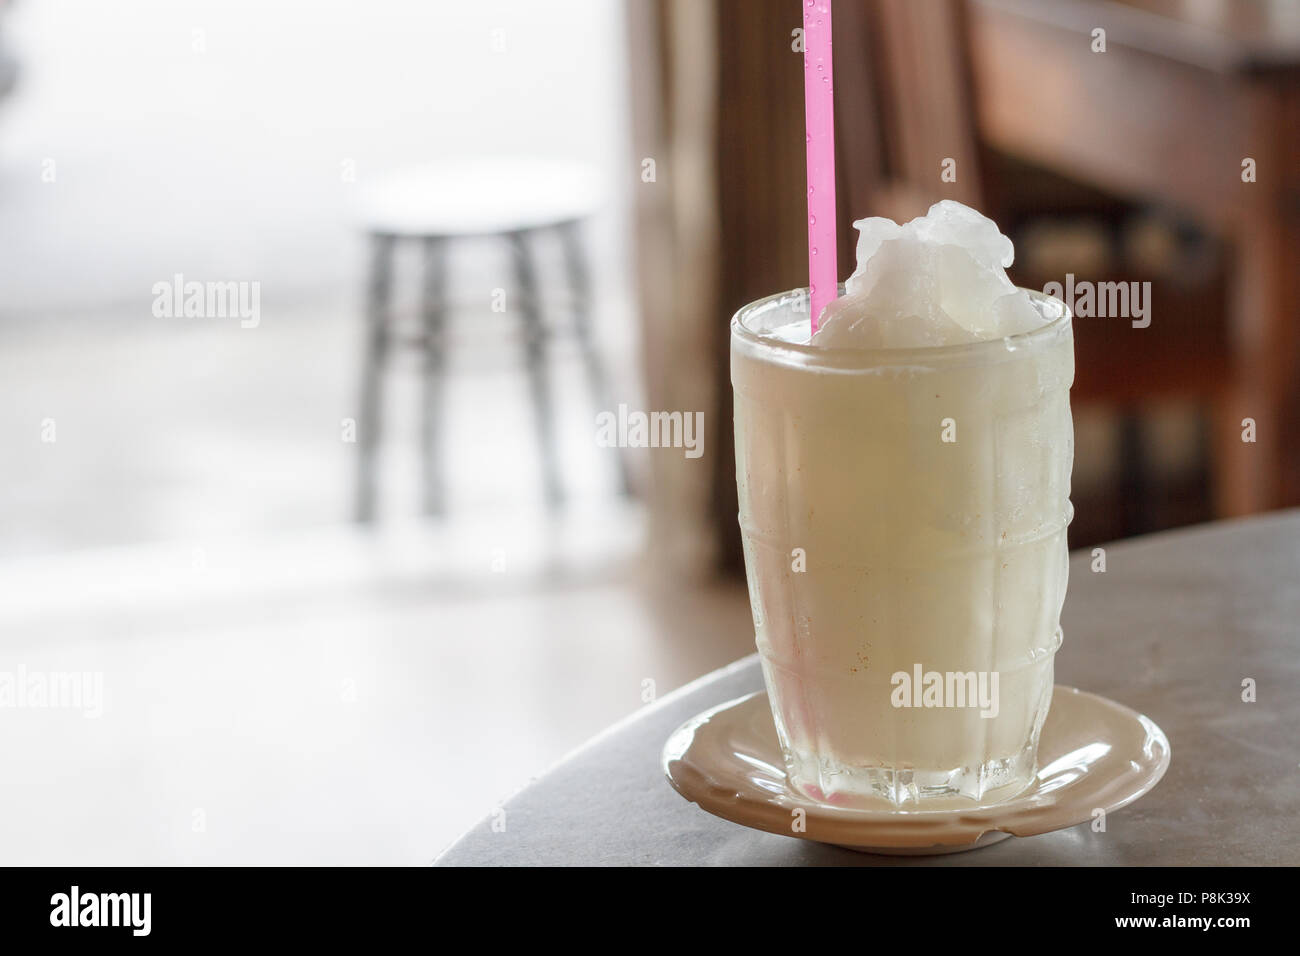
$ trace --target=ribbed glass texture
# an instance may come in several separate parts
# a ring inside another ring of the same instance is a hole
[[[1047,324],[1025,335],[968,345],[906,350],[826,350],[786,343],[766,334],[806,315],[806,292],[798,291],[747,305],[733,319],[731,356],[740,516],[756,639],[791,784],[814,798],[839,803],[921,808],[1001,800],[1026,786],[1034,774],[1037,740],[1050,705],[1060,612],[1067,585],[1067,529],[1074,436],[1067,394],[1075,373],[1069,311],[1056,300],[1030,292]],[[944,681],[939,695],[930,674]]]

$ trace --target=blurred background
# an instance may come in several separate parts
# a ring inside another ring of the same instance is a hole
[[[0,434],[0,745],[8,784],[0,797],[4,863],[421,863],[583,740],[656,698],[753,649],[736,525],[726,320],[745,301],[807,283],[798,0],[137,1],[11,0],[0,4]],[[1016,282],[1150,282],[1149,326],[1118,317],[1078,319],[1073,547],[1300,502],[1297,267],[1300,256],[1300,4],[1273,0],[836,0],[835,21],[841,276],[851,271],[856,217],[920,215],[936,199],[955,198],[991,215],[1017,244]],[[605,447],[596,416],[617,410],[703,412],[702,451]],[[76,706],[36,698],[61,675],[90,675]]]

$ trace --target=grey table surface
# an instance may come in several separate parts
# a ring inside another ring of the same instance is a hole
[[[663,776],[659,758],[663,744],[676,726],[710,707],[763,688],[756,657],[745,658],[651,704],[597,737],[508,801],[496,817],[482,821],[438,858],[434,865],[883,865],[924,866],[1019,865],[1298,865],[1300,855],[1300,510],[1148,536],[1105,547],[1105,573],[1092,571],[1092,552],[1072,555],[1070,588],[1063,613],[1064,644],[1057,657],[1056,682],[1104,694],[1152,717],[1171,739],[1172,761],[1164,780],[1138,802],[1109,816],[1105,833],[1085,825],[1029,838],[1013,838],[979,850],[943,856],[900,858],[866,854],[752,830],[712,816],[677,795]],[[1243,680],[1255,680],[1256,702],[1243,702]]]

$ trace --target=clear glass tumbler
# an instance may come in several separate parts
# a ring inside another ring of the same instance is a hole
[[[740,519],[753,615],[765,680],[791,784],[812,798],[837,804],[928,808],[1001,800],[1024,788],[1034,777],[1038,738],[1052,698],[1054,655],[1062,640],[1059,622],[1068,576],[1066,535],[1074,439],[1068,396],[1074,373],[1071,316],[1060,300],[1029,292],[1046,323],[1030,333],[974,344],[908,349],[824,349],[784,341],[772,332],[809,316],[806,289],[754,302],[738,311],[730,327]]]

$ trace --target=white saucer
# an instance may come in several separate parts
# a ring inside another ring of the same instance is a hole
[[[1167,737],[1152,720],[1104,697],[1057,684],[1040,740],[1037,775],[1029,787],[1013,797],[997,803],[974,803],[955,809],[898,811],[882,801],[880,809],[849,808],[814,802],[790,788],[765,691],[711,709],[680,726],[664,745],[663,766],[671,785],[683,796],[716,816],[773,833],[890,855],[914,855],[958,852],[989,845],[1012,836],[1026,837],[1091,821],[1099,810],[1110,813],[1135,801],[1154,787],[1168,768],[1171,751]]]

